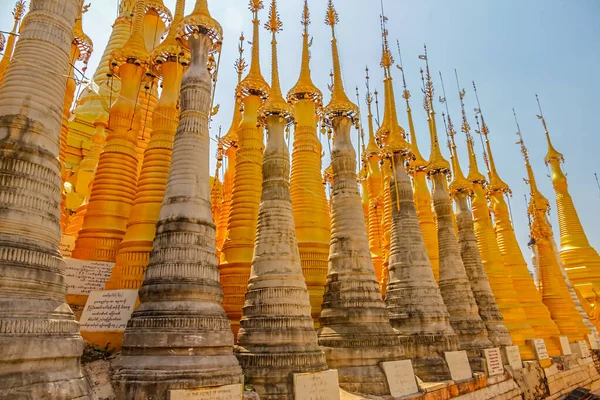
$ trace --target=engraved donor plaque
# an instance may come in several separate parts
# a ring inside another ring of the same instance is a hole
[[[382,362],[381,366],[385,373],[392,397],[400,397],[417,393],[419,392],[415,377],[413,368],[410,360],[401,360],[403,361]]]
[[[455,351],[451,352],[444,352],[446,361],[450,370],[452,380],[457,381],[468,379],[472,378],[472,373],[466,351]]]
[[[101,262],[81,260],[69,258],[65,258],[65,274],[68,288],[66,293],[76,295],[88,295],[93,291],[99,291],[104,289],[106,281],[110,278],[111,273],[114,263],[106,262]]]
[[[169,400],[242,400],[242,384],[235,384],[233,385],[227,385],[218,387],[214,387],[193,389],[185,389],[169,390]]]
[[[587,334],[587,337],[589,345],[592,350],[596,350],[599,348],[596,336],[595,334]]]
[[[327,371],[312,373],[293,374],[294,392],[294,400],[340,400],[339,382],[337,370],[329,370]]]
[[[578,341],[580,352],[582,358],[586,358],[591,357],[591,355],[587,342],[584,340],[582,340]]]
[[[513,369],[518,370],[523,368],[523,366],[518,346],[506,346],[505,349],[508,363]]]
[[[560,340],[561,352],[562,355],[571,355],[572,353],[568,337],[564,336],[560,336],[559,339]]]
[[[504,368],[502,360],[501,353],[499,348],[491,348],[489,349],[484,349],[484,355],[486,359],[486,364],[487,368],[488,376],[492,376],[504,373]]]
[[[537,360],[544,360],[549,359],[549,357],[545,343],[543,339],[529,339],[530,344],[534,351]]]
[[[107,331],[124,331],[134,309],[137,298],[138,290],[111,290],[109,291],[93,291],[88,298],[80,320],[81,330],[90,332]]]

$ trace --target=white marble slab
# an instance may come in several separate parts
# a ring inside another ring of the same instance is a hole
[[[419,392],[412,364],[410,360],[400,360],[402,361],[382,362],[381,366],[385,373],[390,390],[390,394],[394,397],[400,397],[417,393]]]
[[[466,351],[454,351],[452,352],[444,352],[446,361],[450,370],[452,380],[459,381],[472,378],[472,373]]]
[[[501,352],[499,348],[491,348],[489,349],[484,349],[484,355],[486,359],[486,364],[487,368],[488,376],[492,376],[504,373],[504,367],[502,359]]]
[[[110,277],[115,263],[81,260],[70,258],[64,258],[65,262],[65,274],[68,287],[66,293],[77,295],[88,295],[93,291],[99,291],[104,290],[106,282]]]
[[[572,353],[568,337],[564,336],[560,336],[559,338],[561,347],[561,354],[564,355],[571,355]]]
[[[518,370],[523,368],[522,360],[518,346],[506,346],[505,349],[507,359],[508,363],[513,369]]]
[[[242,399],[243,389],[241,384],[235,384],[233,385],[227,385],[218,387],[214,387],[194,389],[185,389],[169,390],[169,400],[238,400]]]
[[[581,350],[581,354],[582,358],[586,358],[591,357],[591,353],[589,349],[588,344],[585,340],[579,340],[578,343]]]
[[[597,338],[595,334],[588,334],[587,337],[589,345],[592,350],[597,350],[599,347]]]
[[[338,372],[337,370],[322,371],[324,372],[311,373],[293,374],[294,392],[294,400],[340,400],[340,394]]]
[[[80,320],[81,330],[90,332],[109,331],[124,331],[134,309],[137,298],[138,290],[111,290],[109,291],[94,291],[90,293]]]
[[[536,359],[540,361],[543,360],[549,359],[549,357],[544,339],[538,338],[534,339],[528,339],[528,341],[531,347],[534,351],[534,352]]]

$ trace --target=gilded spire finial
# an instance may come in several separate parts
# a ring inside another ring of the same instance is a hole
[[[547,166],[551,160],[555,159],[559,161],[560,163],[564,162],[564,156],[553,147],[549,133],[543,112],[541,106],[538,95],[536,93],[536,99],[540,113],[536,118],[540,119],[543,125],[547,141],[548,147],[547,155],[545,156],[545,162]]]
[[[189,52],[183,48],[177,40],[177,35],[179,27],[184,17],[185,0],[177,0],[174,18],[166,38],[155,48],[150,57],[152,62],[157,70],[160,70],[160,66],[167,61],[177,61],[183,65],[187,65],[189,62]]]
[[[441,83],[442,84],[443,98],[446,110],[448,123],[447,124],[445,118],[444,121],[448,138],[448,146],[450,151],[453,174],[453,179],[449,187],[451,195],[460,192],[469,192],[472,186],[469,180],[464,176],[458,156],[457,147],[455,141],[456,132],[452,123],[449,111],[449,108],[442,76],[441,72],[439,72]]]
[[[365,151],[365,154],[367,158],[380,153],[380,149],[376,142],[374,130],[372,108],[373,96],[370,90],[370,83],[369,68],[367,67],[365,68],[366,78],[366,100],[368,111],[368,121],[369,137],[369,141]]]
[[[486,177],[479,171],[475,149],[474,139],[472,135],[467,135],[467,145],[469,157],[469,171],[468,178],[470,182],[474,183],[478,183],[482,185],[485,185],[487,181]],[[479,118],[476,114],[476,123],[479,128]],[[484,152],[485,163],[487,164],[487,159]],[[480,129],[475,132],[479,133]]]
[[[318,106],[322,106],[322,92],[316,87],[312,81],[310,67],[310,48],[312,45],[312,40],[309,35],[308,31],[308,27],[310,24],[310,14],[307,0],[305,0],[304,5],[301,22],[304,28],[303,37],[302,59],[299,79],[294,87],[287,93],[287,100],[293,103],[300,100],[309,99],[315,102]]]
[[[25,12],[25,0],[17,0],[12,13],[14,20],[14,24],[7,40],[1,32],[0,35],[0,51],[5,51],[0,61],[0,82],[1,82],[10,62],[15,44],[20,22]]]
[[[260,0],[250,0],[249,4],[249,8],[253,16],[253,29],[252,48],[250,66],[250,70],[248,74],[238,86],[242,97],[245,97],[251,95],[255,95],[265,99],[267,98],[270,90],[269,86],[262,75],[260,67],[259,52],[259,26],[260,22],[258,18],[258,12],[264,8],[263,2]]]
[[[93,51],[93,43],[89,36],[84,33],[82,24],[83,14],[87,13],[92,3],[86,5],[82,2],[82,7],[75,24],[74,31],[74,36],[73,43],[79,48],[79,54],[78,61],[82,61],[86,65],[83,69],[84,72],[87,68],[87,64]],[[21,18],[24,11],[24,2],[18,2],[13,13],[17,22]]]
[[[331,43],[332,47],[333,71],[333,86],[331,99],[329,103],[324,109],[323,114],[325,118],[331,122],[335,117],[344,117],[349,118],[355,123],[359,113],[358,107],[350,101],[344,89],[341,73],[341,67],[338,48],[335,33],[335,26],[339,21],[339,16],[335,8],[332,0],[328,0],[328,4],[325,21],[326,25],[331,26],[332,35],[332,39]]]
[[[400,153],[408,156],[411,152],[411,146],[405,139],[406,134],[403,128],[399,125],[396,107],[394,90],[393,85],[393,79],[391,75],[391,66],[394,61],[389,48],[387,25],[388,18],[385,15],[382,1],[381,9],[382,58],[380,64],[384,71],[384,114],[383,121],[377,133],[382,147],[387,155],[395,153]]]
[[[147,66],[149,59],[149,54],[146,48],[144,40],[144,19],[146,7],[146,0],[137,0],[134,7],[134,12],[132,32],[131,36],[122,48],[115,51],[113,55],[112,66],[117,68],[124,63],[132,63],[141,66]],[[114,71],[118,74],[118,70]]]
[[[25,13],[25,0],[17,0],[17,1],[13,10],[12,14],[14,19],[16,23],[15,25],[19,24],[18,23],[23,17]],[[84,12],[88,10],[86,8]],[[87,7],[89,8],[89,4]]]
[[[425,103],[427,107],[429,122],[431,145],[430,159],[427,167],[427,171],[429,175],[439,172],[446,173],[450,170],[450,164],[443,156],[439,144],[439,139],[437,130],[437,126],[435,118],[435,112],[433,102],[434,89],[429,66],[427,48],[424,44],[424,55],[420,55],[419,58],[425,61],[425,65],[426,65],[424,81],[425,86],[424,90],[425,98]]]
[[[531,203],[536,209],[545,211],[549,211],[549,203],[547,199],[542,195],[537,186],[533,170],[530,163],[529,155],[527,147],[525,146],[523,138],[515,111],[513,107],[513,113],[517,128],[517,132],[516,133],[519,139],[516,144],[520,145],[521,150],[525,163],[527,171],[528,177],[525,181],[529,184],[530,188],[531,199]]]
[[[241,82],[243,73],[247,68],[247,64],[243,56],[244,52],[244,44],[245,38],[243,32],[242,32],[239,39],[238,50],[239,54],[239,58],[235,61],[234,66],[238,76],[238,84]]]
[[[478,169],[477,163],[474,151],[474,145],[473,138],[470,131],[470,127],[465,110],[464,99],[466,92],[464,88],[461,88],[458,77],[457,71],[455,68],[455,75],[461,107],[462,119],[461,131],[465,133],[469,152],[469,173],[467,179],[471,182],[485,182],[486,178]]]
[[[258,111],[258,118],[260,123],[266,123],[266,118],[273,115],[285,119],[288,124],[294,121],[292,107],[283,99],[280,85],[278,68],[277,45],[276,34],[282,30],[283,24],[278,13],[276,0],[272,0],[269,12],[269,19],[264,27],[272,33],[272,68],[271,87],[268,100],[262,105]]]
[[[407,84],[403,64],[399,39],[396,39],[399,58],[399,65],[396,66],[401,72],[403,84],[403,94],[402,96],[405,100],[409,126],[410,136],[410,141],[412,156],[409,163],[412,170],[423,170],[427,167],[427,162],[421,154],[418,145],[412,112],[409,100],[411,96],[410,92],[407,88]]]
[[[481,134],[485,137],[485,141],[487,152],[487,160],[489,164],[489,178],[490,182],[488,187],[490,191],[500,191],[508,194],[512,193],[509,186],[499,177],[495,164],[492,152],[488,134],[489,134],[489,130],[485,122],[479,99],[478,94],[476,87],[475,82],[473,82],[473,86],[478,106],[477,111],[481,119],[481,126],[480,130]]]

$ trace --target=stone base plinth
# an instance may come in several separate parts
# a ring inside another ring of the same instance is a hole
[[[448,335],[444,334],[436,335],[430,335],[423,334],[410,336],[400,335],[399,337],[407,359],[411,359],[415,373],[419,378],[425,381],[434,382],[444,381],[450,379],[450,371],[442,354],[446,351],[453,351],[458,349],[458,340],[456,335]]]

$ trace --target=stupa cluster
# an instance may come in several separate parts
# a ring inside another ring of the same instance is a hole
[[[310,9],[306,0],[302,12],[301,63],[298,81],[286,95],[280,85],[277,35],[284,25],[273,0],[266,16],[262,0],[249,0],[253,26],[250,61],[244,60],[244,35],[240,39],[231,129],[218,138],[216,172],[211,177],[209,121],[218,108],[213,105],[223,39],[222,28],[210,14],[207,0],[196,0],[192,13],[184,16],[185,0],[177,0],[173,15],[160,0],[122,0],[107,46],[93,77],[84,88],[77,62],[87,63],[93,47],[81,24],[88,7],[79,0],[31,0],[26,18],[24,0],[14,6],[14,28],[0,43],[4,50],[0,70],[0,399],[92,399],[79,365],[84,343],[121,352],[114,364],[113,387],[119,399],[174,399],[177,391],[247,384],[264,399],[294,399],[294,374],[317,374],[336,369],[342,390],[381,397],[395,394],[383,365],[409,359],[416,376],[429,383],[455,379],[450,355],[463,354],[472,370],[490,374],[488,350],[499,349],[502,364],[511,365],[509,352],[546,368],[580,346],[598,348],[600,257],[589,244],[568,189],[562,155],[553,146],[544,115],[539,111],[549,150],[544,162],[551,167],[560,227],[560,246],[556,242],[548,217],[550,204],[538,188],[523,137],[516,123],[530,191],[530,231],[535,273],[531,275],[514,231],[506,199],[512,192],[499,175],[482,107],[474,116],[478,128],[474,134],[463,100],[468,93],[457,83],[462,115],[456,126],[447,108],[442,114],[446,137],[442,135],[427,51],[423,54],[422,85],[431,146],[428,160],[418,148],[410,96],[402,65],[395,67],[388,36],[387,17],[382,16],[383,119],[376,122],[372,112],[380,103],[367,69],[367,133],[361,125],[360,109],[345,93],[336,26],[341,22],[332,0],[325,6],[325,22],[331,29],[332,81],[328,103],[310,76]],[[259,61],[261,17],[271,37],[271,82],[263,78]],[[468,175],[463,172],[456,147],[463,136],[469,156]],[[480,172],[474,135],[482,136],[487,176]],[[393,80],[400,71],[404,104],[398,104]],[[329,143],[331,166],[322,165],[324,142]],[[362,146],[355,148],[350,137],[355,128],[362,136]],[[399,109],[405,105],[408,132],[400,126]],[[447,142],[450,161],[441,152]]]

